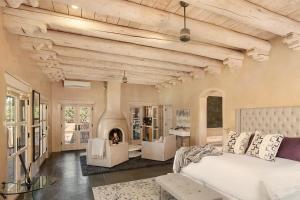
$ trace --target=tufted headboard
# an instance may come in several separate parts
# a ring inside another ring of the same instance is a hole
[[[236,130],[241,132],[244,131],[252,131],[259,130],[267,134],[275,133],[279,133],[291,137],[300,137],[300,107],[276,107],[274,108],[254,108],[238,109],[236,112]]]

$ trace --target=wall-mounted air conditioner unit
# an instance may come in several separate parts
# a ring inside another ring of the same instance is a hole
[[[64,87],[67,88],[77,88],[86,89],[90,89],[91,87],[91,82],[81,81],[75,81],[65,80],[64,83]]]

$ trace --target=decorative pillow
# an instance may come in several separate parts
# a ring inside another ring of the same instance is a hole
[[[227,138],[226,144],[224,146],[224,152],[233,153],[234,153],[234,147],[237,139],[239,135],[238,133],[234,131],[230,131]]]
[[[236,140],[236,142],[234,146],[234,153],[237,154],[244,154],[247,149],[248,145],[249,145],[249,141],[252,134],[251,132],[242,132],[238,137]]]
[[[269,135],[265,135],[263,140],[260,146],[259,153],[259,158],[260,158],[271,161],[274,160],[276,156],[281,143],[283,139],[283,135],[279,134],[271,134]]]
[[[258,131],[255,131],[255,133],[252,141],[246,153],[246,154],[250,156],[259,157],[259,150],[260,144],[261,144],[263,139],[263,135]]]
[[[256,131],[252,142],[248,150],[247,151],[247,155],[253,156],[256,157],[270,161],[274,160],[275,158],[281,143],[283,139],[283,136],[279,134],[272,134],[264,135],[257,131]]]
[[[300,138],[291,138],[285,137],[282,142],[278,151],[277,156],[278,157],[292,160],[299,161],[300,161]]]

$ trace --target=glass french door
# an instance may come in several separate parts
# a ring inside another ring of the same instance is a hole
[[[28,97],[19,95],[21,94],[11,92],[13,91],[9,91],[6,97],[5,118],[5,123],[7,135],[7,182],[15,182],[20,179],[24,177],[25,173],[22,167],[21,168],[21,163],[19,159],[19,154],[23,157],[26,167],[28,167],[28,156],[27,158],[28,150],[28,114],[29,102]]]
[[[41,103],[40,106],[40,137],[39,135],[40,143],[40,154],[41,162],[39,163],[43,163],[47,156],[48,144],[48,108],[47,104],[43,103]]]
[[[62,130],[62,151],[73,150],[85,149],[88,142],[88,140],[92,134],[92,113],[93,109],[92,105],[63,105],[62,108],[62,126],[61,124]]]

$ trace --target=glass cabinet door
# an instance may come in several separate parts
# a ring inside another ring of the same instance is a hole
[[[130,109],[131,117],[131,123],[132,137],[131,135],[132,140],[136,141],[140,141],[141,140],[142,128],[142,112],[141,114],[142,108],[140,107],[133,107]]]
[[[158,116],[158,106],[152,106],[153,119],[152,128],[153,132],[152,133],[152,141],[154,141],[159,139],[159,129],[158,124],[159,126],[158,122],[159,124],[158,119],[159,121]]]

